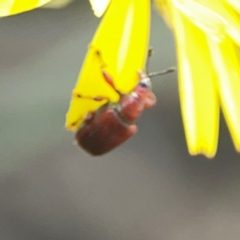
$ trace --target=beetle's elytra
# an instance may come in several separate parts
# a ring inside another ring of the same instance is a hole
[[[76,133],[76,138],[78,145],[84,149],[91,154],[95,156],[104,154],[122,143],[135,134],[137,130],[137,126],[134,124],[129,124],[124,122],[122,118],[120,113],[114,108],[109,108],[108,105],[104,105],[101,109],[98,110],[96,114],[94,114],[91,120]]]

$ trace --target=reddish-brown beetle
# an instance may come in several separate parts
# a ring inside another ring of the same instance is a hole
[[[135,89],[129,94],[122,94],[115,88],[113,79],[103,70],[102,72],[106,81],[120,96],[119,102],[115,104],[109,102],[103,106],[94,113],[90,113],[82,126],[78,130],[75,137],[77,144],[92,155],[96,156],[104,154],[110,151],[124,142],[137,132],[137,128],[136,121],[142,113],[144,109],[150,108],[154,106],[156,102],[156,98],[151,89],[151,84],[150,77],[158,75],[161,75],[172,72],[176,69],[170,68],[164,71],[148,74],[148,75],[142,71],[138,71],[139,77],[139,83]],[[97,101],[102,100],[102,98],[98,97],[93,99]]]

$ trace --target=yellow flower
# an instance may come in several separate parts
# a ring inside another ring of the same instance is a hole
[[[219,129],[219,113],[221,107],[235,146],[236,150],[240,152],[240,58],[239,54],[240,38],[240,1],[234,0],[156,0],[157,7],[171,28],[174,33],[177,49],[179,84],[180,97],[183,120],[189,152],[193,155],[199,154],[203,154],[210,158],[214,157],[217,148]]]
[[[139,78],[136,69],[144,69],[145,63],[147,56],[149,44],[151,4],[149,0],[123,0],[119,1],[112,1],[97,30],[89,44],[89,48],[84,61],[82,65],[78,79],[73,91],[69,108],[66,115],[65,128],[71,131],[76,132],[82,124],[89,113],[94,112],[108,101],[113,103],[119,101],[119,95],[114,88],[109,85],[104,78],[102,70],[106,71],[114,80],[114,84],[120,93],[130,93],[135,88],[139,81]],[[93,8],[96,15],[101,16],[104,12],[110,1],[106,1],[104,6],[97,0],[92,0]],[[96,98],[102,98],[101,102],[94,100]]]
[[[210,158],[215,156],[217,150],[219,129],[219,122],[220,108],[222,110],[232,138],[236,150],[240,152],[240,53],[239,49],[240,43],[240,0],[155,0],[158,9],[161,14],[174,33],[177,48],[178,70],[180,97],[183,121],[189,153],[193,155],[202,154]],[[52,0],[0,0],[0,17],[16,14],[42,6]],[[101,17],[104,13],[111,1],[112,0],[90,0],[94,12],[96,16]],[[56,2],[62,2],[67,0],[53,0]]]
[[[218,143],[220,107],[222,110],[225,118],[236,150],[240,152],[240,59],[239,55],[240,37],[240,0],[155,0],[157,6],[163,17],[174,33],[177,49],[179,86],[181,107],[187,143],[190,154],[194,155],[199,154],[203,154],[210,158],[215,156]],[[99,18],[102,14],[111,0],[105,0],[103,5],[100,0],[90,0],[95,13]]]

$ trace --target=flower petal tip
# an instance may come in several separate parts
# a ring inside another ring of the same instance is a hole
[[[189,151],[189,154],[194,157],[199,156],[197,155],[201,155],[207,158],[207,160],[213,160],[215,157],[216,153],[214,152],[215,153],[210,153],[205,151],[201,151],[195,152]]]

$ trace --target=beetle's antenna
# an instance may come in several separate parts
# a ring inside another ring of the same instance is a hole
[[[148,73],[149,69],[150,56],[151,57],[153,53],[153,49],[151,46],[148,51],[147,62],[146,60],[146,65],[145,70],[146,68],[146,73]]]
[[[176,67],[172,67],[170,68],[169,68],[165,70],[157,72],[153,72],[148,74],[148,78],[149,76],[150,78],[155,76],[168,74],[169,73],[175,72],[176,71]]]

